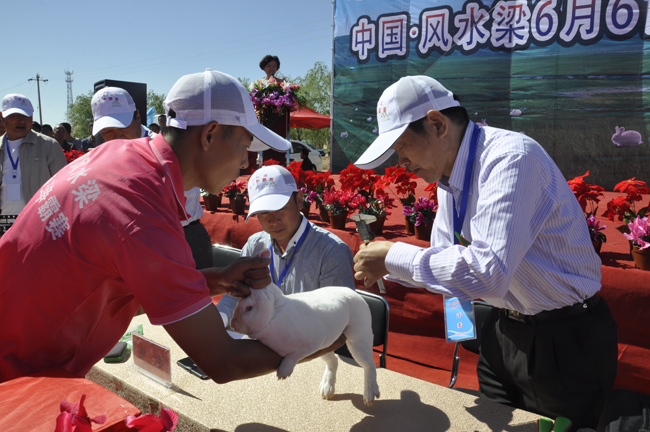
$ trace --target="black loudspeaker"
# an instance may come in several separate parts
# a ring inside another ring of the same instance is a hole
[[[141,122],[143,125],[147,126],[147,83],[139,83],[106,79],[94,83],[94,90],[95,94],[97,91],[106,87],[117,87],[126,90],[132,97],[140,114]],[[100,133],[95,136],[95,142],[98,144],[104,143]]]

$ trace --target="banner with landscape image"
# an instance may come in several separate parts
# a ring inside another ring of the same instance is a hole
[[[525,133],[540,143],[554,159],[567,179],[590,172],[587,182],[610,189],[619,181],[633,177],[649,182],[650,147],[648,138],[646,82],[649,68],[645,42],[650,36],[647,2],[642,0],[577,0],[453,1],[335,0],[332,171],[338,172],[359,157],[377,135],[376,103],[385,88],[405,75],[429,75],[459,96],[473,121]],[[396,165],[398,159],[394,155],[384,166]]]

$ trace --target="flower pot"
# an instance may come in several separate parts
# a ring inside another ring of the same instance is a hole
[[[405,219],[405,223],[406,231],[408,235],[414,235],[415,232],[414,229],[415,226],[414,223],[410,222],[407,216],[405,216],[404,219]]]
[[[311,203],[303,203],[303,206],[300,211],[306,218],[309,215],[311,207]]]
[[[424,224],[416,225],[415,224],[414,230],[415,238],[420,240],[429,241],[430,241],[431,237],[431,232],[433,224],[432,222],[429,222],[429,224],[425,226]]]
[[[244,196],[242,195],[238,195],[233,199],[231,201],[231,209],[234,214],[239,215],[244,215],[245,213],[246,201]]]
[[[321,204],[321,205],[318,206],[320,220],[323,222],[329,223],[329,213],[325,206]]]
[[[632,251],[632,256],[636,267],[643,270],[650,270],[650,248],[648,248],[641,250],[635,245]]]
[[[377,216],[377,220],[374,222],[367,224],[374,235],[382,235],[383,233],[383,229],[386,218],[386,213],[382,213],[381,215]]]
[[[600,255],[601,251],[602,243],[602,241],[596,241],[592,240],[592,243],[595,250],[598,255]]]
[[[217,203],[218,198],[220,202],[220,197],[217,195],[208,195],[203,197],[206,212],[207,211],[217,211],[218,204]]]
[[[338,229],[342,230],[345,229],[347,218],[347,212],[344,212],[340,214],[335,215],[334,216],[330,210],[328,213],[331,227],[334,229]]]

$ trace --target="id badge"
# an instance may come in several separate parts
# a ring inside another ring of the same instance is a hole
[[[21,184],[19,183],[12,184],[10,183],[5,183],[5,185],[7,192],[7,201],[21,201]]]
[[[473,301],[471,300],[465,300],[461,301],[458,297],[443,297],[444,302],[445,322],[445,333],[447,342],[458,342],[466,340],[476,339],[476,330]]]

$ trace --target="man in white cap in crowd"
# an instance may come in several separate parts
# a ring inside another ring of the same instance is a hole
[[[68,163],[57,141],[39,133],[32,131],[32,123],[33,107],[30,101],[25,96],[18,94],[8,94],[2,100],[2,121],[6,132],[0,139],[0,214],[7,215],[18,215],[41,186]]]
[[[97,91],[91,101],[91,105],[94,119],[92,135],[101,134],[105,142],[117,139],[133,139],[147,137],[154,139],[157,134],[142,125],[139,113],[131,96],[126,90],[116,87],[106,87]],[[200,191],[197,187],[184,192],[186,200],[186,211],[189,217],[181,222],[183,226],[186,240],[190,246],[197,270],[212,267],[212,244],[208,232],[200,221],[203,214],[203,209],[200,204]]]
[[[187,218],[182,190],[198,187],[217,194],[246,166],[248,150],[257,151],[271,147],[285,152],[290,144],[258,123],[253,105],[245,88],[232,76],[209,70],[180,78],[170,91],[165,101],[165,108],[172,123],[154,139],[117,140],[97,148],[70,164],[40,189],[36,198],[28,204],[14,226],[0,240],[0,340],[12,342],[0,344],[0,382],[52,368],[61,368],[82,377],[110,351],[127,329],[138,308],[142,305],[152,324],[162,325],[179,346],[210,377],[219,383],[256,376],[275,371],[282,360],[279,355],[256,340],[235,340],[228,335],[210,296],[236,291],[243,296],[270,283],[267,258],[241,258],[226,268],[196,270],[180,222]],[[342,336],[329,350],[335,349],[345,341]]]
[[[303,192],[298,190],[294,177],[286,168],[278,165],[261,167],[249,178],[248,187],[250,205],[247,220],[255,214],[264,231],[252,235],[242,249],[241,256],[258,256],[264,251],[271,251],[271,276],[274,283],[286,294],[310,291],[323,287],[334,286],[345,286],[355,289],[352,264],[352,252],[345,242],[332,233],[309,222],[300,211],[303,205]],[[225,295],[218,304],[218,309],[226,315],[229,323],[238,299]]]
[[[495,307],[484,323],[477,371],[481,396],[496,402],[538,413],[551,418],[565,417],[573,422],[573,429],[596,428],[603,405],[614,384],[617,366],[617,327],[606,303],[599,295],[601,262],[592,245],[580,206],[555,163],[539,144],[526,135],[491,127],[478,127],[450,91],[428,76],[404,77],[385,90],[377,104],[379,136],[354,164],[361,168],[372,168],[384,162],[395,150],[399,157],[399,163],[429,183],[438,182],[439,209],[433,225],[430,248],[421,248],[403,243],[374,242],[362,247],[355,257],[355,276],[369,286],[386,275],[406,286],[424,287],[432,292],[462,299],[482,299]],[[470,243],[467,247],[460,244],[460,236]]]

